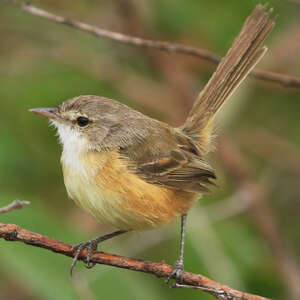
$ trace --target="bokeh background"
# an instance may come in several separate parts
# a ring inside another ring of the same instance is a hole
[[[118,100],[151,116],[175,125],[182,123],[195,98],[215,69],[213,64],[197,58],[126,46],[80,32],[22,12],[5,1],[0,1],[0,207],[16,199],[31,201],[31,205],[20,211],[14,211],[0,216],[0,222],[17,224],[27,229],[73,244],[109,232],[111,228],[100,225],[78,208],[66,195],[59,160],[61,150],[53,129],[49,127],[46,120],[26,112],[31,107],[51,107],[71,97],[86,94],[100,95]],[[277,84],[250,78],[240,88],[219,114],[217,150],[210,158],[217,171],[219,188],[214,189],[212,194],[202,197],[190,214],[187,233],[185,263],[186,270],[203,274],[237,289],[278,299],[300,299],[299,283],[300,229],[300,121],[300,89],[283,87]],[[105,28],[142,37],[179,42],[207,49],[223,55],[230,46],[245,19],[258,1],[152,0],[71,0],[39,0],[33,4],[61,15]],[[209,295],[193,290],[171,290],[166,287],[163,280],[149,275],[99,265],[90,271],[78,262],[73,279],[69,277],[70,258],[19,243],[11,243],[0,239],[0,299],[64,299],[183,299],[214,299]],[[268,0],[278,16],[276,27],[266,42],[270,50],[259,66],[269,70],[300,76],[300,1]],[[179,243],[179,220],[169,226],[149,232],[129,234],[104,243],[100,249],[108,252],[156,261],[164,260],[172,265],[177,258]]]

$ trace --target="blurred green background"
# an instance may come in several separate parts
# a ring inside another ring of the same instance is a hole
[[[59,162],[60,150],[55,133],[45,120],[27,112],[30,107],[54,106],[69,98],[84,94],[100,95],[118,100],[154,117],[178,126],[184,120],[197,94],[211,75],[216,66],[196,58],[125,46],[59,25],[22,12],[4,1],[0,1],[0,138],[0,208],[16,199],[31,201],[31,206],[0,216],[0,222],[17,224],[25,228],[66,242],[75,244],[111,230],[97,223],[78,208],[66,195]],[[296,274],[286,281],[286,271],[280,258],[281,251],[295,269],[300,257],[299,213],[300,209],[300,121],[300,89],[288,88],[255,79],[248,79],[219,114],[218,131],[238,148],[252,170],[255,181],[267,192],[266,200],[280,238],[277,249],[262,235],[248,200],[237,183],[228,175],[219,156],[213,153],[211,160],[217,171],[219,188],[201,199],[191,212],[188,222],[185,262],[186,270],[202,274],[234,288],[278,299],[298,299],[294,292],[300,284]],[[258,2],[254,1],[154,0],[114,0],[110,1],[78,0],[33,1],[34,5],[68,17],[108,29],[148,38],[179,42],[208,49],[221,55],[225,54],[245,19]],[[79,262],[72,280],[69,275],[70,258],[19,243],[10,243],[0,239],[0,299],[142,299],[215,299],[209,295],[193,290],[171,290],[159,279],[149,275],[98,265],[89,271]],[[290,1],[268,0],[277,15],[277,24],[267,43],[270,50],[260,64],[262,68],[289,74],[300,75],[300,1]],[[172,265],[177,258],[179,243],[179,220],[169,226],[153,231],[129,234],[104,243],[101,249],[108,252],[156,261],[164,260]]]

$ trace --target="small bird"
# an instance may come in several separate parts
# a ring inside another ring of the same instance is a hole
[[[226,55],[221,61],[213,75],[196,100],[185,122],[181,127],[173,128],[167,124],[151,118],[116,101],[102,97],[90,95],[79,96],[66,101],[54,108],[33,108],[31,112],[47,117],[56,128],[63,148],[61,159],[64,181],[69,197],[101,223],[109,224],[117,228],[115,232],[96,238],[73,247],[76,251],[71,268],[72,271],[83,248],[88,248],[87,266],[92,268],[91,255],[100,242],[129,231],[151,229],[170,222],[175,218],[181,216],[181,238],[180,255],[167,282],[173,277],[178,284],[182,282],[184,266],[184,238],[188,211],[200,195],[208,192],[216,176],[214,171],[205,158],[213,147],[214,125],[214,117],[222,105],[251,71],[268,49],[261,45],[274,26],[274,21],[270,19],[271,10],[266,11],[265,7],[258,5],[247,19],[241,31]]]

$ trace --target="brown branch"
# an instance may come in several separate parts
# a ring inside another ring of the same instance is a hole
[[[14,201],[10,204],[4,207],[0,208],[0,214],[8,213],[9,212],[13,210],[21,209],[25,206],[30,204],[30,202],[28,201],[24,201],[16,200]]]
[[[29,231],[14,224],[6,224],[0,223],[0,237],[8,241],[19,241],[34,246],[43,248],[64,255],[71,257],[74,257],[75,252],[72,251],[72,246],[67,244],[40,234]],[[160,263],[133,259],[96,251],[92,254],[91,262],[99,264],[103,264],[135,271],[142,272],[154,275],[158,277],[168,277],[172,271],[172,266],[162,262]],[[218,299],[227,300],[271,300],[266,298],[238,291],[225,285],[222,285],[202,275],[188,272],[184,272],[183,283],[191,288],[199,289],[214,296]],[[83,250],[78,258],[86,262],[87,250]]]
[[[220,57],[212,52],[205,49],[182,45],[183,44],[151,40],[127,35],[117,32],[107,30],[85,23],[72,20],[63,16],[60,16],[26,3],[20,2],[16,0],[5,0],[12,4],[19,7],[26,12],[60,24],[66,25],[71,27],[94,35],[98,37],[107,38],[114,41],[125,44],[136,46],[138,47],[151,48],[172,53],[178,53],[195,56],[207,60],[217,65],[220,61]],[[300,77],[267,71],[259,69],[257,69],[251,72],[252,76],[266,81],[270,81],[289,87],[300,87]]]

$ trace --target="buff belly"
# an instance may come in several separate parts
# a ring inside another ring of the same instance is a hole
[[[177,191],[148,183],[133,173],[129,172],[124,161],[119,156],[117,152],[107,152],[103,153],[91,152],[79,156],[75,164],[74,161],[68,162],[62,155],[62,163],[65,183],[68,194],[76,203],[100,222],[105,224],[109,224],[119,229],[130,230],[140,230],[153,228],[169,222],[174,218],[186,212],[192,205],[195,199],[195,194],[189,192]]]

